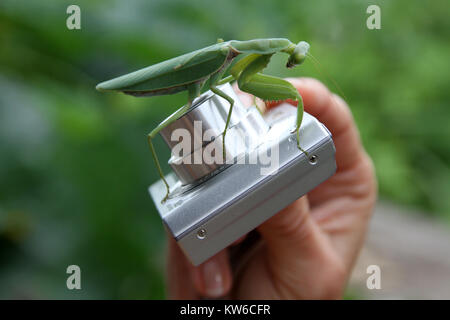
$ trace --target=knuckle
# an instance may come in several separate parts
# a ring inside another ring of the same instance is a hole
[[[297,242],[301,240],[306,240],[311,234],[311,230],[308,226],[307,220],[309,217],[309,205],[307,199],[303,197],[297,201],[289,207],[285,209],[277,214],[275,219],[271,220],[272,224],[270,227],[272,231],[276,231],[278,237],[284,239],[291,239]]]

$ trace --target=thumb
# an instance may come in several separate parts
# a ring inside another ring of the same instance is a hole
[[[279,266],[298,267],[298,263],[314,260],[323,255],[329,246],[328,240],[310,214],[309,202],[307,196],[303,196],[262,224],[258,229],[261,235],[265,241],[270,259]]]

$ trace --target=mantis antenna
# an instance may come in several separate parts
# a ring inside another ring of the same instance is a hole
[[[317,58],[315,58],[312,54],[308,52],[307,55],[311,60],[313,63],[314,67],[321,75],[323,77],[329,81],[333,83],[334,87],[338,90],[339,94],[343,97],[346,102],[348,101],[347,97],[346,96],[341,88],[335,80],[334,78],[329,75],[321,65]]]

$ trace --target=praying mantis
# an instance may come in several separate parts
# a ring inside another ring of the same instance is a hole
[[[148,143],[159,174],[166,187],[167,192],[162,202],[166,201],[170,192],[170,188],[164,176],[157,156],[152,141],[161,130],[176,120],[188,111],[192,105],[193,100],[199,96],[203,89],[209,89],[215,94],[227,100],[230,105],[223,133],[223,155],[225,159],[225,138],[233,108],[234,100],[217,86],[236,80],[239,89],[263,100],[280,100],[291,99],[298,102],[296,123],[297,145],[302,152],[306,153],[300,146],[300,135],[299,131],[302,121],[304,111],[302,98],[297,89],[289,82],[283,79],[261,73],[275,53],[283,52],[289,55],[286,66],[288,68],[292,68],[303,63],[306,58],[310,46],[306,41],[300,41],[297,45],[285,38],[272,38],[270,39],[256,39],[244,41],[232,40],[226,42],[221,39],[215,44],[156,64],[122,76],[98,84],[96,89],[100,91],[117,91],[139,97],[146,96],[169,95],[184,91],[188,92],[188,103],[167,118],[147,135]],[[231,66],[234,59],[243,53],[244,57]],[[229,69],[229,76],[224,76]]]

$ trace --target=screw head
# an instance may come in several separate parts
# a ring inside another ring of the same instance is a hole
[[[311,155],[309,158],[309,162],[314,165],[315,164],[317,163],[317,158],[319,158],[315,155]]]
[[[203,228],[202,228],[198,230],[197,234],[197,238],[201,240],[205,239],[206,237],[206,230]]]

